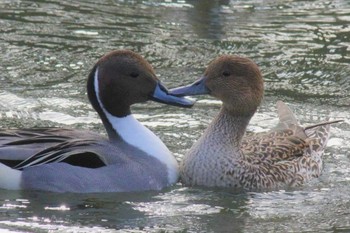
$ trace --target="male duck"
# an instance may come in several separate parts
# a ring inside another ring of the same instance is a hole
[[[249,59],[237,56],[223,55],[213,60],[206,70],[203,77],[191,85],[172,89],[170,93],[179,96],[209,94],[221,100],[223,104],[219,113],[206,130],[185,156],[180,166],[180,176],[184,184],[191,185],[227,187],[234,187],[249,190],[265,190],[300,185],[311,179],[320,175],[322,168],[322,155],[329,136],[329,122],[323,123],[305,128],[301,127],[288,107],[280,101],[277,104],[280,124],[269,132],[245,135],[247,125],[259,106],[263,97],[264,88],[262,75],[257,65]]]
[[[157,190],[175,183],[178,179],[178,167],[175,159],[167,148],[159,138],[134,118],[130,110],[131,105],[151,100],[177,106],[190,107],[194,104],[186,99],[170,95],[157,78],[151,65],[139,55],[131,51],[123,50],[108,53],[99,60],[90,72],[87,83],[87,91],[90,102],[101,118],[108,134],[108,139],[96,133],[81,130],[61,129],[0,130],[0,188],[17,190],[24,189],[42,190],[57,192],[120,192],[150,190]]]

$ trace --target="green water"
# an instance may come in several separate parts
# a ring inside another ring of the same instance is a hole
[[[249,126],[249,130],[260,131],[273,127],[277,122],[275,102],[279,99],[283,100],[293,109],[301,123],[305,125],[328,119],[345,119],[343,123],[335,125],[324,158],[324,171],[320,178],[298,189],[259,193],[242,193],[228,190],[204,189],[182,187],[180,183],[164,191],[129,194],[58,194],[38,192],[17,192],[0,190],[0,232],[253,232],[350,232],[350,123],[348,117],[350,101],[350,2],[346,0],[330,1],[321,0],[303,1],[282,0],[190,1],[78,1],[0,1],[0,128],[51,126],[91,129],[103,133],[103,127],[87,100],[85,87],[86,77],[93,65],[101,55],[114,49],[131,49],[143,55],[155,68],[158,76],[169,88],[189,83],[201,75],[210,60],[221,54],[237,54],[250,57],[261,67],[265,81],[265,97],[262,105]],[[155,103],[139,104],[132,109],[136,117],[159,136],[180,161],[183,155],[198,138],[219,109],[220,103],[210,97],[199,97],[196,106],[191,109],[182,109]]]

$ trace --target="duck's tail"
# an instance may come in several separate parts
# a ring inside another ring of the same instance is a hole
[[[276,105],[277,107],[277,111],[279,119],[279,123],[276,128],[277,129],[290,129],[294,132],[292,133],[302,139],[307,139],[308,137],[305,133],[304,127],[300,126],[300,125],[296,118],[294,114],[291,110],[285,103],[281,101],[277,101]]]
[[[277,101],[277,106],[278,114],[280,121],[278,127],[294,129],[296,135],[297,135],[303,139],[306,139],[309,143],[312,149],[316,151],[320,151],[324,150],[329,138],[330,126],[332,124],[341,122],[344,120],[339,120],[329,121],[328,119],[324,122],[319,123],[304,127],[301,127],[293,113],[287,105],[281,101]]]
[[[327,119],[327,121],[312,125],[308,126],[304,128],[306,134],[310,140],[311,144],[313,150],[318,151],[322,151],[326,147],[330,134],[330,128],[331,124],[342,122],[344,120],[340,120],[328,121]]]
[[[332,121],[327,121],[316,124],[310,125],[311,126],[307,126],[303,129],[305,129],[305,131],[312,130],[312,129],[317,127],[322,126],[328,125],[341,122],[345,121],[343,120],[334,120]]]
[[[279,100],[276,104],[277,108],[277,111],[280,122],[280,124],[291,125],[299,125],[299,124],[294,114],[288,106],[283,102]]]

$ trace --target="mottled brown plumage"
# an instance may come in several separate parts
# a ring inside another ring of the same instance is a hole
[[[230,187],[242,188],[248,190],[267,190],[301,185],[310,180],[320,175],[322,170],[322,157],[329,135],[330,124],[335,122],[322,123],[304,128],[300,126],[292,112],[281,100],[277,102],[278,115],[280,120],[279,124],[272,130],[262,133],[245,133],[248,124],[261,102],[263,95],[263,78],[257,65],[249,59],[237,56],[224,55],[211,62],[205,72],[203,77],[191,85],[174,89],[170,93],[181,96],[186,95],[209,94],[221,100],[223,104],[219,113],[211,123],[203,134],[184,157],[180,167],[181,179],[185,185],[192,185]]]

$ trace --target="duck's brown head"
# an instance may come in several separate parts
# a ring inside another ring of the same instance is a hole
[[[143,57],[138,54],[128,50],[118,50],[105,54],[96,64],[89,75],[88,86],[88,93],[90,101],[97,111],[100,113],[102,109],[114,116],[121,117],[130,114],[130,107],[132,104],[144,102],[148,100],[152,100],[163,103],[185,107],[190,107],[193,103],[190,101],[185,99],[170,95],[165,87],[161,83],[157,77],[152,67]]]
[[[264,87],[262,75],[257,65],[249,59],[244,57],[229,55],[223,55],[210,62],[202,78],[201,78],[194,83],[190,85],[173,89],[169,93],[180,96],[190,95],[209,94],[219,99],[223,102],[223,105],[232,115],[243,116],[253,115],[257,108],[260,104],[264,93]]]

